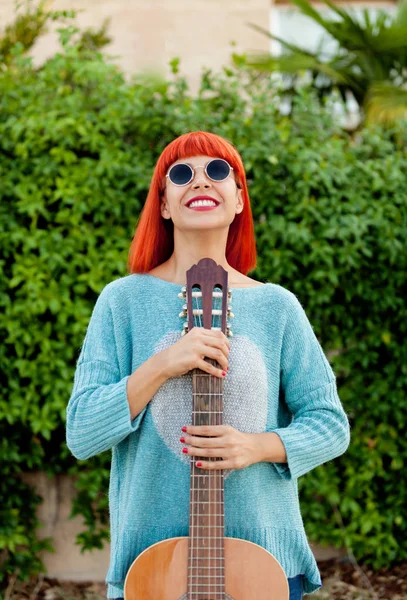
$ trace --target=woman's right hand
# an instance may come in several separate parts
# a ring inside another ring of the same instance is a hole
[[[230,342],[223,332],[195,326],[175,343],[164,350],[162,352],[166,365],[166,371],[169,377],[181,376],[196,368],[198,368],[212,375],[222,378],[222,370],[227,371],[230,348]],[[203,358],[207,357],[215,360],[221,365],[221,369],[217,368]]]

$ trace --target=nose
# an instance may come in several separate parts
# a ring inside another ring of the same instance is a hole
[[[200,188],[207,189],[212,187],[211,181],[207,178],[204,168],[197,167],[196,169],[195,167],[195,176],[193,180],[191,185],[192,189],[198,189]]]

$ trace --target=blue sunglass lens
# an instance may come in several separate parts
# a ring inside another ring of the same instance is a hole
[[[169,172],[169,176],[172,182],[177,185],[184,185],[188,183],[192,178],[193,172],[190,166],[186,164],[177,164],[172,167]]]
[[[213,180],[218,181],[222,181],[227,178],[230,172],[230,168],[229,164],[225,161],[221,159],[215,159],[208,164],[206,169],[209,177]]]

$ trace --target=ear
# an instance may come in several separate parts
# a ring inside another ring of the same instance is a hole
[[[161,214],[164,219],[170,219],[170,213],[168,209],[168,206],[166,198],[165,192],[165,190],[160,199],[160,206]]]
[[[236,199],[237,197],[236,213],[239,214],[243,211],[244,205],[243,196],[243,192],[242,188],[238,187],[237,190],[237,192]]]

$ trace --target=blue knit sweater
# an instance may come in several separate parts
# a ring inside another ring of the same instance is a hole
[[[147,547],[166,538],[189,535],[190,458],[182,453],[181,427],[191,423],[192,397],[192,374],[169,378],[137,417],[131,420],[126,388],[128,377],[148,358],[175,343],[181,336],[183,321],[178,317],[185,301],[178,297],[182,286],[145,274],[126,275],[106,285],[97,299],[77,363],[72,393],[67,408],[66,436],[69,449],[76,458],[83,460],[107,450],[112,450],[109,496],[111,538],[111,560],[106,578],[108,599],[123,596],[124,578],[133,560]],[[299,506],[297,479],[315,467],[342,454],[348,447],[350,436],[349,423],[337,393],[335,375],[321,348],[304,310],[295,295],[280,285],[268,283],[250,288],[232,288],[233,321],[228,373],[224,380],[224,423],[249,433],[276,432],[285,446],[288,463],[262,462],[224,474],[225,536],[245,539],[261,545],[273,554],[282,565],[288,578],[304,573],[304,592],[311,593],[321,586],[320,574],[305,533]]]

